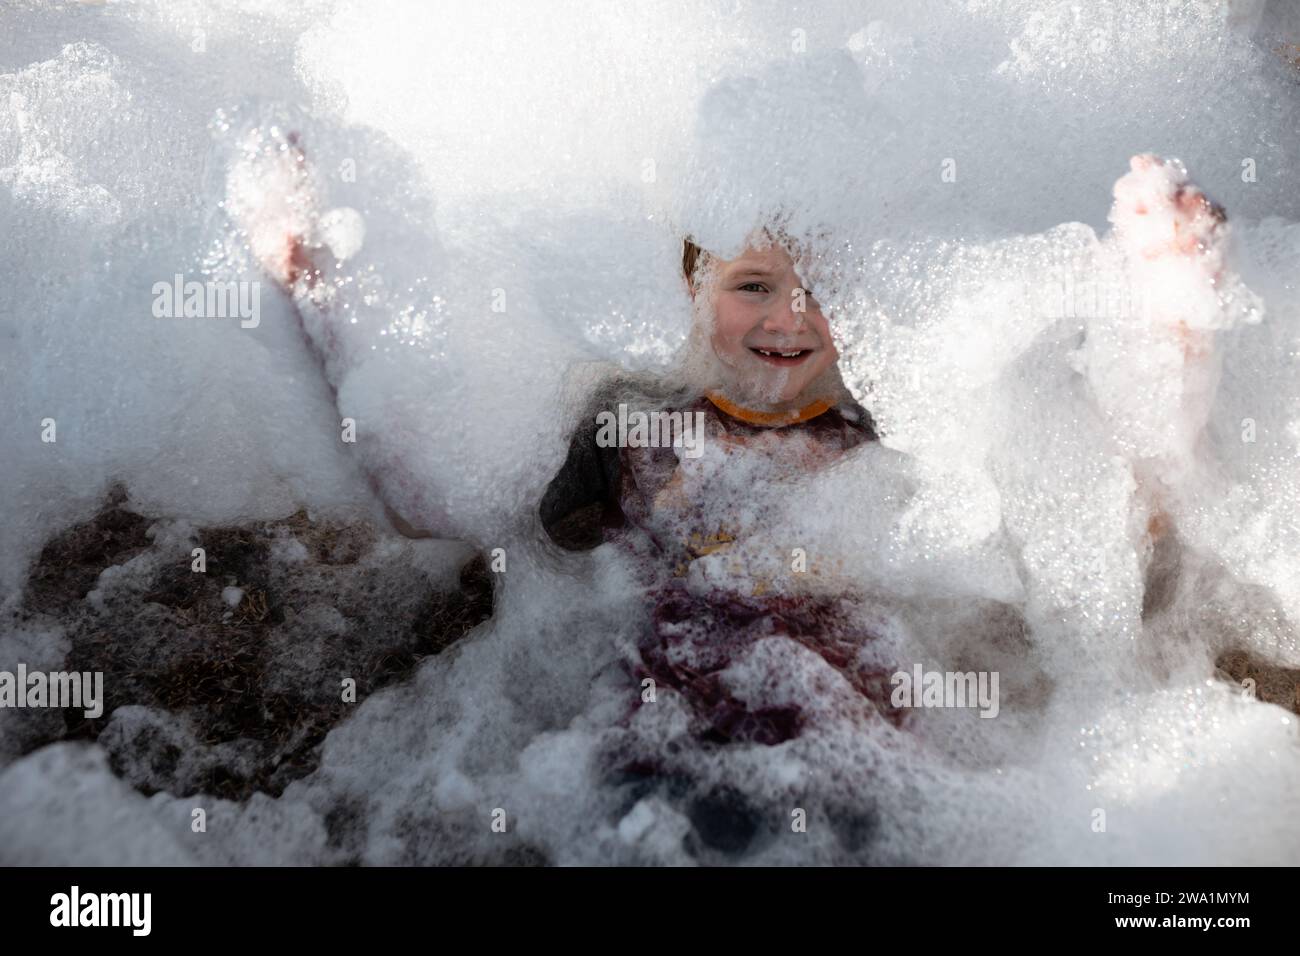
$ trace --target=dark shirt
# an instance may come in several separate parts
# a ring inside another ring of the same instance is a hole
[[[670,482],[678,466],[677,454],[672,447],[600,447],[598,416],[604,410],[616,415],[619,401],[607,392],[573,434],[565,463],[549,485],[540,506],[540,516],[547,534],[558,545],[568,550],[587,550],[597,546],[630,523],[646,528],[657,495]],[[687,415],[702,412],[710,432],[740,444],[777,426],[786,434],[803,433],[818,443],[842,452],[877,438],[872,418],[860,405],[849,400],[803,422],[776,426],[755,425],[722,411],[706,397],[677,396],[623,400],[630,409],[645,411],[679,411]]]

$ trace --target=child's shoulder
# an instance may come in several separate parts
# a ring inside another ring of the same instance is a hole
[[[588,414],[584,416],[584,423],[592,421],[597,413],[604,411],[616,411],[619,405],[636,411],[681,410],[694,405],[703,399],[703,393],[698,389],[645,375],[623,374],[609,378],[595,391],[588,405]]]
[[[861,441],[876,441],[879,437],[874,420],[866,408],[850,397],[836,405],[833,410],[842,418],[847,426],[855,433],[861,436]]]
[[[629,412],[642,412],[680,410],[693,405],[700,397],[698,393],[645,376],[617,375],[604,380],[580,409],[570,437],[569,449],[563,464],[546,488],[540,507],[540,515],[544,527],[556,543],[571,550],[584,550],[600,544],[603,526],[621,524],[620,500],[622,492],[620,450],[617,444],[599,441],[606,412],[620,420],[619,410],[622,405],[625,420]]]

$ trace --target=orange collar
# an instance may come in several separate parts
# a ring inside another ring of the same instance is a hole
[[[805,422],[822,414],[833,407],[833,403],[824,399],[820,399],[800,409],[784,412],[765,412],[745,408],[730,401],[717,392],[706,392],[707,399],[719,409],[730,416],[752,425],[768,427],[776,427]]]

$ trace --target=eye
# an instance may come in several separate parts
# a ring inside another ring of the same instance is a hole
[[[767,292],[766,288],[762,283],[756,282],[750,282],[737,287],[741,291],[750,291]]]

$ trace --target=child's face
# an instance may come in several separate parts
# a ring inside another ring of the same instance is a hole
[[[839,360],[827,322],[819,305],[797,276],[791,256],[776,243],[764,250],[746,249],[737,260],[715,261],[717,275],[712,294],[714,317],[711,342],[718,359],[735,375],[735,384],[752,398],[773,403],[794,401],[820,376]]]

